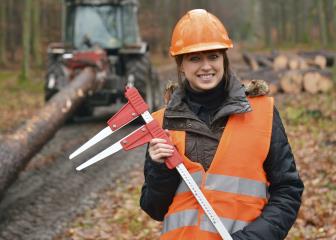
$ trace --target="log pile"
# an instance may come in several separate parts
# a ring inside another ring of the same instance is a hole
[[[243,59],[249,67],[249,70],[239,73],[238,74],[244,84],[254,80],[264,80],[270,85],[270,94],[274,94],[278,92],[293,93],[300,93],[302,90],[313,94],[321,92],[326,92],[332,89],[333,87],[332,73],[329,68],[333,67],[335,63],[335,54],[324,51],[317,51],[313,52],[283,53],[273,53],[266,55],[247,53],[243,53]]]

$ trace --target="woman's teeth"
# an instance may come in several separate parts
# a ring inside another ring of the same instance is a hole
[[[215,74],[202,74],[198,76],[203,80],[211,80],[214,75]]]

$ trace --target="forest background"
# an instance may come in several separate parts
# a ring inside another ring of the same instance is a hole
[[[161,53],[164,57],[168,57],[169,42],[172,29],[176,22],[187,10],[195,8],[206,8],[222,20],[235,43],[242,44],[255,50],[263,48],[273,49],[298,47],[308,49],[335,48],[336,42],[336,0],[277,0],[273,1],[261,0],[238,0],[232,1],[214,0],[210,1],[204,0],[186,0],[182,1],[174,0],[140,0],[139,19],[140,28],[143,40],[148,42],[153,53]],[[62,0],[2,0],[0,8],[0,64],[1,68],[17,69],[21,66],[23,75],[29,75],[29,69],[43,67],[45,62],[47,45],[51,42],[59,42],[62,38]]]

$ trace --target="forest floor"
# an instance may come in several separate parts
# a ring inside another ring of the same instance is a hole
[[[6,71],[0,71],[0,110],[1,114],[0,119],[0,133],[4,133],[12,129],[17,126],[31,116],[38,109],[42,107],[44,103],[43,98],[43,82],[40,78],[35,78],[22,83],[18,81],[19,72],[12,70],[8,70]]]
[[[336,209],[336,134],[336,88],[331,93],[312,95],[305,93],[294,95],[286,95],[280,94],[274,97],[285,126],[295,157],[297,166],[305,185],[305,191],[303,195],[303,201],[297,221],[286,239],[291,240],[336,239],[336,219],[335,215]],[[161,228],[161,224],[149,218],[139,207],[139,200],[143,178],[143,166],[136,164],[132,169],[127,178],[122,178],[110,188],[101,192],[94,207],[86,211],[68,224],[63,233],[54,238],[55,240],[64,239],[82,240],[97,239],[109,239],[113,240],[132,239],[158,239]],[[0,133],[5,133],[16,126],[43,105],[43,81],[34,81],[28,84],[21,84],[18,88],[16,82],[17,74],[12,72],[1,72],[0,77],[0,113]]]

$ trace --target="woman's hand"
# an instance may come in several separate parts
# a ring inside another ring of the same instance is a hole
[[[164,163],[164,158],[172,156],[174,149],[172,145],[169,144],[168,145],[166,140],[158,138],[154,138],[149,142],[149,146],[148,151],[150,156],[153,161],[160,163]]]

